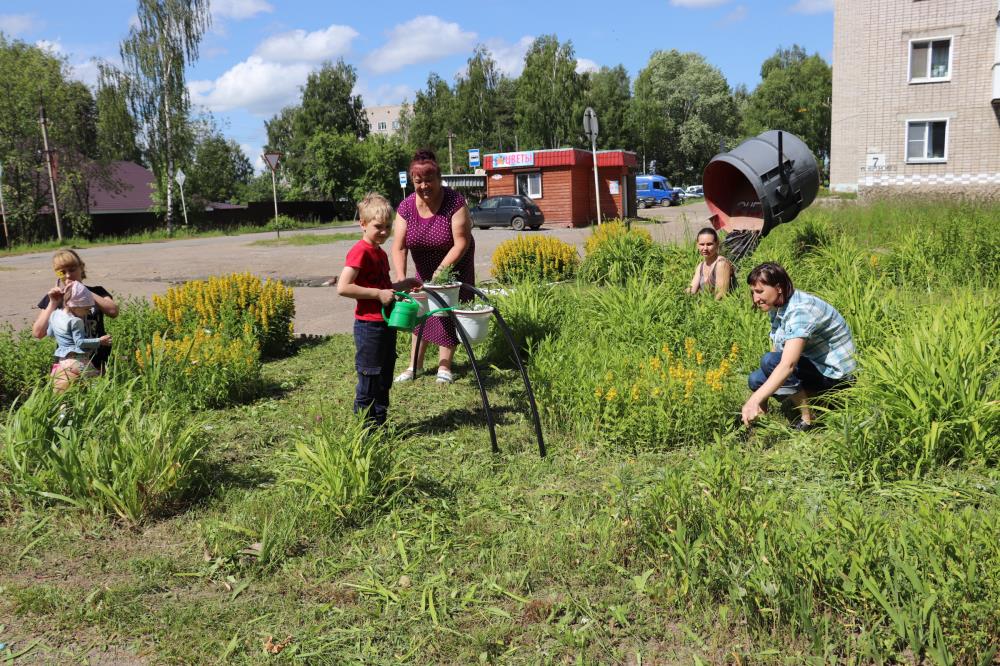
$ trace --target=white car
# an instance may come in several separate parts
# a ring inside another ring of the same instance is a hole
[[[685,198],[696,198],[704,196],[703,189],[702,185],[694,185],[688,186],[685,190]]]

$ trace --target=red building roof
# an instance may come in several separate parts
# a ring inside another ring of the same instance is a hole
[[[115,161],[110,163],[107,172],[107,178],[93,178],[90,183],[89,192],[89,214],[124,213],[146,212],[151,210],[153,205],[154,175],[149,169],[130,161]]]

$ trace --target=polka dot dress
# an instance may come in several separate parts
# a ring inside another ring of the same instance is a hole
[[[428,218],[420,217],[415,200],[417,194],[411,194],[399,205],[397,212],[407,223],[405,242],[414,262],[417,278],[428,282],[454,244],[452,229],[452,216],[465,205],[464,197],[451,188],[443,187],[444,197],[437,213]],[[423,339],[443,347],[457,347],[458,340],[452,321],[447,317],[432,317],[427,320],[423,327]],[[470,239],[470,243],[463,257],[455,265],[457,279],[465,283],[474,284],[474,240]],[[464,288],[460,292],[460,301],[472,300],[472,291]]]

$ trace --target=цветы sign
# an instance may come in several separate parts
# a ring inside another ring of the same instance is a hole
[[[502,153],[492,155],[493,163],[493,168],[504,168],[530,166],[534,165],[533,152],[524,152]]]

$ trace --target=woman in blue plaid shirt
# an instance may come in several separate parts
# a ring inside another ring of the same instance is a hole
[[[747,279],[754,305],[768,314],[771,322],[771,351],[763,356],[759,368],[749,375],[748,384],[753,393],[742,408],[742,422],[747,425],[767,410],[767,401],[772,396],[788,401],[799,410],[800,418],[794,427],[804,431],[812,427],[813,417],[808,404],[808,397],[845,386],[852,381],[856,366],[854,341],[848,324],[836,309],[818,297],[796,289],[784,268],[777,263],[764,263],[753,269]]]

